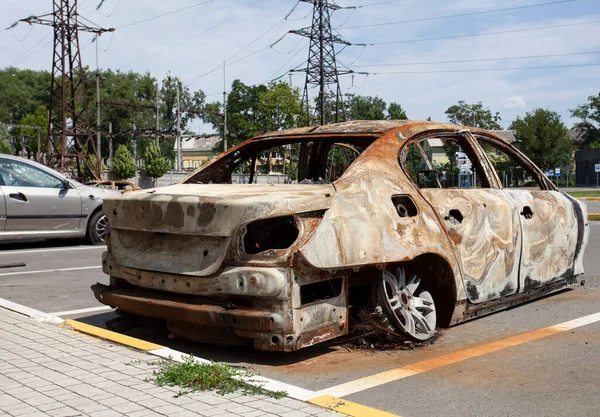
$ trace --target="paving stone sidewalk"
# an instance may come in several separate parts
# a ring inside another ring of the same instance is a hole
[[[0,416],[90,416],[94,417],[125,416],[137,417],[150,416],[243,416],[247,417],[270,416],[292,417],[315,416],[341,416],[334,412],[290,398],[285,398],[278,400],[263,396],[246,396],[235,394],[222,396],[212,392],[199,392],[175,398],[178,388],[160,387],[144,380],[152,373],[153,365],[149,363],[157,359],[152,355],[53,325],[39,322],[11,311],[0,308]]]

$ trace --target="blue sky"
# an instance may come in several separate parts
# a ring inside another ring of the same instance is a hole
[[[553,0],[408,0],[400,1],[370,0],[338,0],[340,6],[366,6],[351,10],[340,10],[334,13],[332,22],[342,36],[352,43],[377,43],[393,41],[411,41],[394,44],[347,48],[338,55],[339,61],[356,71],[369,72],[369,75],[344,76],[340,81],[345,92],[366,95],[378,95],[388,102],[394,101],[402,104],[410,118],[445,121],[444,110],[459,100],[470,103],[481,101],[494,112],[500,112],[505,128],[514,119],[539,106],[558,111],[567,125],[574,123],[567,110],[586,101],[587,96],[600,93],[600,65],[526,70],[514,68],[600,64],[600,2],[596,0],[577,0],[542,6],[491,13],[399,24],[383,25],[391,22],[422,19],[557,2]],[[216,0],[153,20],[125,27],[131,23],[206,1],[106,0],[99,10],[95,10],[99,0],[82,0],[79,13],[101,26],[118,28],[113,34],[104,34],[98,41],[99,65],[104,68],[150,72],[159,79],[169,72],[209,95],[208,100],[220,100],[224,76],[221,68],[200,78],[229,59],[226,71],[227,84],[237,78],[248,84],[265,83],[306,61],[308,41],[297,36],[287,35],[272,48],[268,47],[289,31],[310,25],[311,4],[300,2],[288,19],[283,20],[297,2],[293,0]],[[50,69],[52,49],[50,28],[20,24],[12,30],[0,32],[0,67],[11,65],[21,68]],[[0,27],[5,27],[22,17],[50,11],[51,0],[3,0]],[[81,34],[80,38],[84,63],[93,68],[96,64],[96,45],[91,42],[92,34]],[[547,55],[579,54],[586,52],[599,53],[539,58],[467,62],[472,60]],[[421,41],[414,40],[507,31],[511,33]],[[304,79],[299,72],[291,78],[294,86],[302,86]],[[556,26],[549,29],[521,31],[546,26]],[[401,66],[374,66],[383,64],[406,64]],[[431,61],[447,63],[415,65]],[[209,130],[196,122],[194,128]],[[464,72],[473,69],[486,71]]]

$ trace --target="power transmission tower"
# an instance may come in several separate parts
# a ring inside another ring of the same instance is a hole
[[[317,104],[318,123],[322,125],[333,122],[345,121],[346,117],[342,94],[339,82],[339,75],[350,74],[353,70],[338,70],[336,60],[334,44],[352,45],[334,33],[331,26],[331,13],[342,8],[332,0],[298,0],[300,1],[313,4],[313,15],[311,27],[289,31],[292,33],[309,38],[309,53],[306,68],[302,70],[291,70],[306,72],[306,77],[301,108],[301,116],[306,115],[306,125],[311,125],[311,119],[309,89],[313,86],[319,86],[319,93]]]
[[[54,49],[53,53],[50,90],[46,163],[55,166],[62,172],[67,171],[69,159],[74,159],[78,177],[83,178],[83,164],[87,164],[92,172],[97,171],[100,175],[102,164],[93,139],[85,90],[85,74],[81,58],[78,35],[79,31],[89,32],[98,35],[115,30],[101,28],[88,21],[90,25],[80,22],[78,12],[78,0],[53,0],[53,12],[39,16],[32,16],[19,20],[26,23],[50,26],[54,28]],[[91,167],[89,155],[96,155],[97,167]]]

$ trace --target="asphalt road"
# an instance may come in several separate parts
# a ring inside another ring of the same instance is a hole
[[[446,330],[436,343],[428,347],[409,351],[392,351],[354,350],[335,344],[325,344],[288,354],[274,354],[239,348],[216,348],[163,337],[154,338],[155,342],[206,358],[241,365],[249,365],[263,375],[308,389],[334,393],[347,390],[345,399],[403,416],[529,416],[599,416],[600,356],[600,323],[589,324],[536,340],[527,337],[529,332],[600,312],[600,259],[597,255],[600,244],[600,222],[591,222],[591,235],[584,262],[586,284],[575,289],[563,291],[540,300],[462,324]],[[0,246],[0,264],[26,262],[26,267],[0,269],[0,297],[49,313],[59,313],[64,318],[75,318],[98,325],[115,315],[97,302],[88,287],[95,282],[108,283],[108,278],[100,270],[100,257],[104,247],[81,246],[78,242],[52,243]],[[489,349],[490,343],[520,334],[526,335],[497,350],[447,365],[443,355]],[[429,368],[410,375],[400,372],[387,383],[379,385],[378,378],[367,377],[427,360]],[[361,388],[358,378],[366,378],[373,387]],[[136,336],[151,337],[149,333],[138,331]]]

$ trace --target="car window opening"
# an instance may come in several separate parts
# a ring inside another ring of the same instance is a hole
[[[266,175],[273,176],[281,176],[279,183],[306,184],[329,184],[340,178],[350,166],[377,137],[352,136],[340,137],[329,136],[318,138],[309,137],[272,139],[249,142],[207,165],[201,168],[188,178],[184,183],[220,183],[253,184],[264,183]]]
[[[446,189],[455,188],[467,189],[474,188],[490,188],[487,176],[485,175],[477,156],[467,140],[461,136],[428,136],[408,143],[403,150],[403,167],[415,184],[420,188],[442,188]]]
[[[545,189],[535,171],[517,154],[511,152],[507,152],[501,145],[486,137],[476,137],[478,143],[485,152],[501,183],[504,188],[526,188]]]

